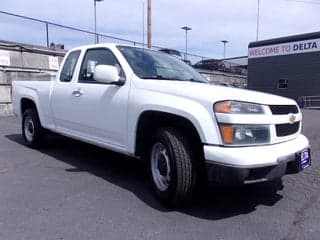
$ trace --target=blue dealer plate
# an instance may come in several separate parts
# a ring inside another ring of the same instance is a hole
[[[310,149],[305,149],[307,150],[303,150],[300,154],[300,166],[301,170],[302,170],[310,166],[311,164],[311,160]]]

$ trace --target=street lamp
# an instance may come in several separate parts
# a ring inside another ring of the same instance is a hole
[[[256,37],[256,41],[260,40],[259,39],[259,30],[260,16],[260,0],[258,0],[258,4],[257,15],[257,24]]]
[[[98,42],[98,38],[97,31],[96,26],[97,28],[96,24],[97,26],[96,21],[97,23],[96,18],[96,2],[101,2],[104,0],[94,0],[94,29],[95,43],[96,45]]]
[[[227,40],[223,40],[221,41],[224,45],[223,58],[224,60],[226,57],[226,44],[229,42]]]
[[[187,56],[188,46],[188,31],[191,30],[192,30],[192,28],[185,26],[180,29],[186,30],[185,31],[185,38],[186,42],[185,47],[185,60],[187,60]]]

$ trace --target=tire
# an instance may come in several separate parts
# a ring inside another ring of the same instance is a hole
[[[190,202],[196,186],[196,169],[192,150],[186,138],[178,131],[172,128],[160,128],[153,134],[149,155],[149,173],[153,191],[158,199],[163,203],[169,207],[177,207],[182,206]]]
[[[32,148],[36,148],[40,147],[43,143],[44,139],[44,130],[41,125],[37,112],[35,109],[28,109],[23,113],[22,124],[22,133],[24,141],[27,146]]]

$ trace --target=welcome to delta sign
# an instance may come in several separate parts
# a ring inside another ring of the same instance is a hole
[[[311,52],[320,51],[320,39],[313,39],[311,40],[307,40],[294,42],[284,43],[272,45],[263,46],[259,47],[249,48],[248,57],[249,58],[271,57],[272,56],[286,55],[304,53]]]

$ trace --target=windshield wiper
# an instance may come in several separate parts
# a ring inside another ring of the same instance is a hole
[[[209,82],[199,80],[197,79],[191,78],[189,79],[184,80],[186,81],[195,82],[203,83],[207,83]]]
[[[154,75],[150,76],[141,76],[142,79],[154,79],[163,80],[180,81],[185,81],[196,82],[203,83],[207,83],[209,82],[199,80],[197,79],[191,78],[185,79],[173,78],[165,77],[161,75]]]
[[[151,79],[166,80],[180,81],[184,81],[183,79],[173,78],[165,77],[161,75],[153,75],[151,76],[141,76],[142,79]]]

